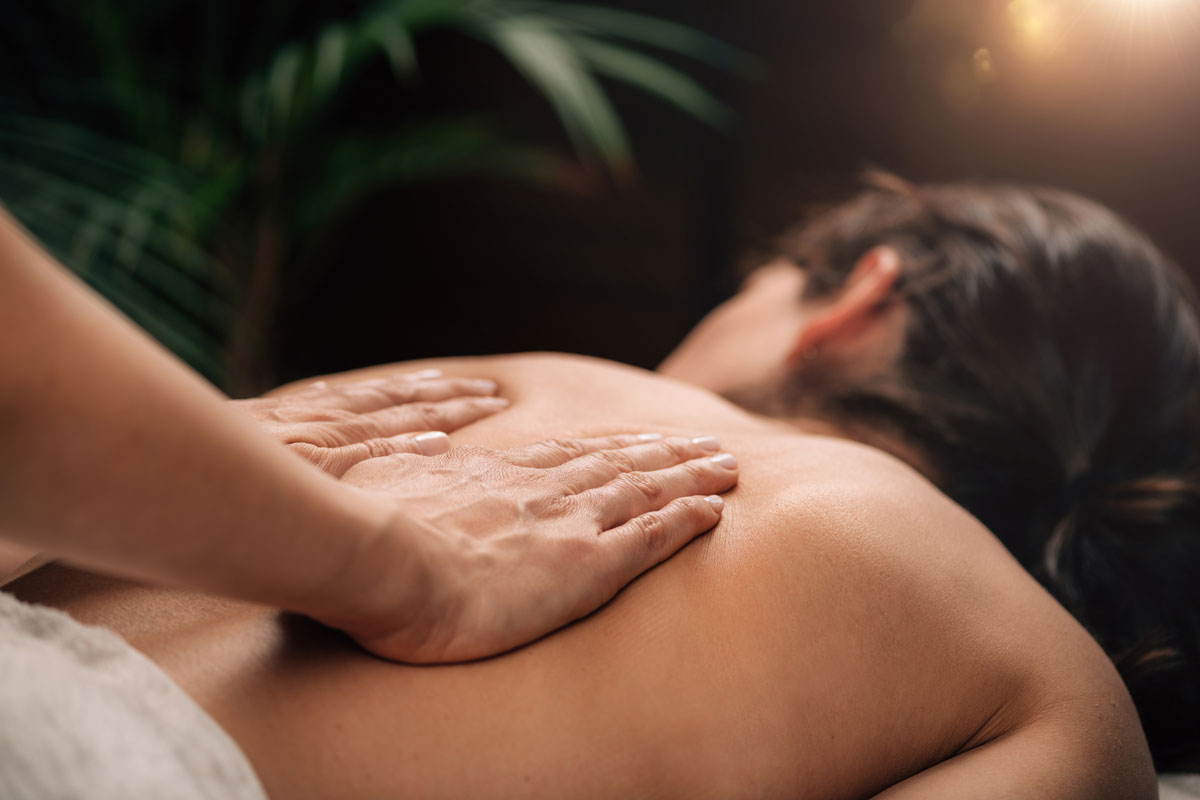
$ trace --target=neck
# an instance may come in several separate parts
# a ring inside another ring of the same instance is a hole
[[[788,409],[777,392],[728,392],[725,397],[765,422],[791,431],[811,435],[851,440],[884,451],[903,461],[936,483],[935,472],[929,459],[919,448],[897,432],[887,431],[861,423],[851,417],[824,414],[814,407],[800,410]]]

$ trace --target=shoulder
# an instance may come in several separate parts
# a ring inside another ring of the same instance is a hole
[[[771,523],[771,559],[787,565],[788,581],[806,588],[797,594],[797,608],[817,606],[833,623],[821,633],[874,666],[866,670],[860,684],[882,706],[904,706],[915,728],[904,735],[918,738],[935,729],[948,747],[943,759],[1036,725],[1051,726],[1064,742],[1074,742],[1062,752],[1101,754],[1118,742],[1126,751],[1124,763],[1138,762],[1146,750],[1131,701],[1113,667],[1094,640],[1011,556],[988,530],[909,466],[880,450],[841,440],[797,436],[797,441],[762,446],[762,506]],[[743,483],[753,479],[754,464],[743,466]]]
[[[975,641],[988,636],[1021,655],[1028,665],[1051,664],[1053,651],[1068,647],[1107,660],[1084,629],[1027,573],[988,529],[915,470],[898,459],[875,448],[843,440],[806,436],[787,442],[777,440],[757,453],[762,459],[743,459],[743,483],[755,482],[779,536],[775,537],[780,550],[797,554],[820,547],[828,558],[861,580],[864,593],[877,593],[899,602],[906,597],[919,605],[921,621],[952,620],[975,631]]]
[[[1004,549],[976,519],[936,488],[930,481],[905,462],[881,450],[849,440],[822,436],[796,435],[775,431],[750,434],[745,438],[752,455],[743,465],[743,483],[752,482],[756,491],[768,496],[777,513],[792,515],[795,521],[811,527],[814,523],[839,541],[876,540],[879,547],[919,552],[932,545],[938,550],[948,545],[959,551],[969,547],[971,559],[1002,554]]]

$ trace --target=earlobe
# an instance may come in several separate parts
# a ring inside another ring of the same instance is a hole
[[[845,284],[823,308],[812,316],[800,330],[789,359],[791,363],[817,359],[822,348],[839,340],[849,338],[868,323],[872,313],[880,307],[890,294],[900,273],[900,256],[894,248],[881,246],[869,251],[858,260]]]

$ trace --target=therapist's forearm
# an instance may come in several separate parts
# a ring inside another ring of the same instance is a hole
[[[150,581],[211,591],[292,608],[323,587],[375,534],[389,510],[301,462],[223,404],[219,394],[58,266],[0,211],[0,449],[0,530],[6,538],[98,570]]]

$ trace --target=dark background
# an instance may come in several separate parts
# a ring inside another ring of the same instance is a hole
[[[279,376],[284,379],[415,357],[547,349],[588,353],[649,367],[655,365],[701,315],[735,288],[741,255],[811,208],[848,196],[864,167],[883,167],[912,180],[992,179],[1058,185],[1099,199],[1142,227],[1195,278],[1200,274],[1200,147],[1200,5],[1190,0],[1003,0],[845,0],[841,2],[626,0],[611,5],[685,22],[760,56],[767,67],[761,80],[747,81],[678,60],[740,114],[733,130],[717,132],[631,89],[611,87],[637,156],[641,179],[631,187],[605,184],[566,194],[498,180],[466,180],[405,189],[373,198],[345,218],[318,257],[318,277],[295,289],[282,319]],[[567,147],[549,106],[499,57],[468,40],[436,36],[420,43],[422,94],[429,102],[487,107],[521,122],[532,136]]]

